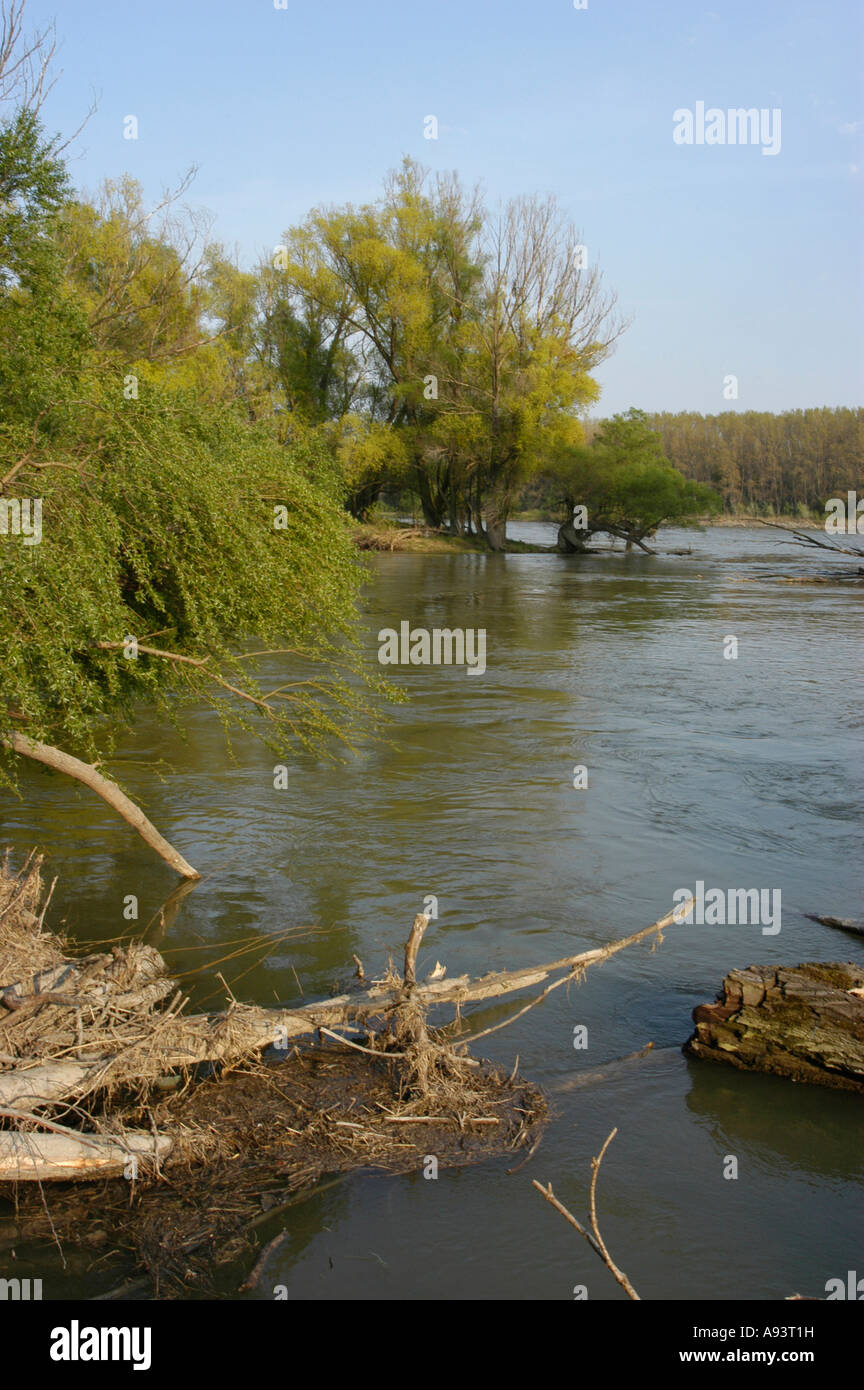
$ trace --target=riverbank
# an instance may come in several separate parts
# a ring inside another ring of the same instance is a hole
[[[483,539],[475,536],[458,536],[426,528],[367,524],[356,526],[353,533],[354,542],[358,549],[379,553],[492,553]],[[506,553],[555,553],[555,547],[508,539]]]
[[[482,538],[474,536],[458,536],[426,527],[379,523],[356,525],[353,531],[354,542],[358,549],[378,553],[475,553],[490,554],[489,548]],[[707,529],[750,529],[763,525],[765,519],[747,516],[697,517],[690,523],[677,523],[675,529],[697,532]],[[557,554],[557,546],[522,541],[508,536],[505,553],[528,553]],[[821,531],[821,526],[814,520],[802,521],[792,517],[778,517],[772,520],[772,525],[800,531]],[[515,514],[511,522],[559,526],[558,519],[536,512]]]
[[[292,756],[289,790],[274,790],[273,756],[250,737],[237,737],[226,760],[216,719],[202,702],[176,727],[143,702],[111,768],[203,876],[162,911],[175,879],[103,802],[34,766],[22,768],[22,801],[0,797],[4,838],[19,866],[34,842],[50,848],[50,879],[58,878],[46,926],[60,925],[89,954],[106,938],[147,934],[198,1013],[225,1008],[221,970],[236,999],[298,1006],[356,988],[354,953],[371,981],[399,950],[414,915],[433,894],[438,915],[425,938],[420,973],[440,962],[469,976],[561,958],[628,934],[685,884],[782,887],[783,931],[772,939],[745,925],[670,928],[662,948],[629,950],[471,1048],[510,1075],[513,1066],[554,1099],[554,1114],[529,1165],[505,1158],[401,1176],[360,1169],[334,1174],[281,1217],[262,1210],[255,1245],[287,1231],[254,1298],[283,1287],[288,1300],[399,1300],[569,1298],[578,1281],[597,1303],[620,1293],[593,1253],[530,1186],[536,1176],[581,1216],[591,1161],[614,1125],[620,1128],[599,1178],[602,1233],[645,1299],[687,1299],[696,1288],[719,1300],[823,1293],[828,1277],[859,1267],[860,1237],[848,1214],[861,1203],[859,1096],[696,1060],[681,1053],[694,1008],[712,999],[732,966],[841,958],[864,964],[864,937],[839,938],[804,913],[861,916],[855,850],[861,809],[848,721],[857,697],[864,612],[842,585],[775,582],[848,564],[765,527],[692,532],[693,556],[647,558],[605,549],[593,560],[508,556],[367,554],[362,620],[370,653],[385,626],[486,628],[487,674],[469,678],[455,666],[406,666],[394,674],[412,698],[394,707],[387,737],[342,762]],[[93,1297],[114,1286],[101,1245],[63,1262],[51,1238],[27,1246],[9,1229],[15,1276],[43,1278],[45,1299]],[[276,654],[262,663],[263,690],[282,686],[295,670]],[[251,1252],[213,1275],[226,1297],[257,1256]],[[473,1027],[481,1031],[502,1021],[513,1007],[489,1000]],[[437,1154],[415,1125],[395,1124],[396,1138]],[[732,1152],[748,1181],[722,1181],[723,1156]],[[332,1113],[329,1128],[350,1137],[357,1113]],[[548,528],[515,525],[520,540],[555,540]],[[662,531],[661,548],[688,545],[687,532]],[[739,660],[723,658],[724,635],[739,637]],[[776,1211],[796,1212],[778,1243]],[[616,1064],[651,1041],[655,1046],[638,1063]],[[734,1202],[734,1219],[718,1223],[718,1202]],[[576,765],[586,768],[588,787],[573,786]],[[612,1062],[601,1084],[582,1083]],[[138,921],[122,916],[134,895]]]
[[[153,946],[131,939],[108,950],[83,955],[72,941],[43,926],[51,895],[44,893],[40,856],[31,853],[16,875],[8,849],[0,862],[0,991],[4,1050],[0,1067],[0,1251],[53,1241],[102,1278],[134,1277],[106,1296],[183,1296],[190,1288],[215,1297],[217,1270],[251,1255],[257,1231],[333,1176],[370,1168],[392,1174],[433,1173],[499,1157],[512,1162],[537,1148],[548,1108],[532,1082],[467,1055],[465,1039],[455,1046],[454,1031],[426,1026],[429,1011],[446,1003],[462,1005],[520,991],[557,970],[564,984],[605,952],[591,952],[530,971],[495,972],[473,982],[466,975],[417,977],[418,950],[431,918],[417,913],[405,947],[403,975],[389,965],[383,976],[365,988],[363,968],[353,992],[277,1009],[239,1002],[231,992],[222,1011],[198,1014],[187,1011],[183,980]],[[666,919],[633,939],[659,932]],[[362,1019],[363,1046],[352,1036]]]

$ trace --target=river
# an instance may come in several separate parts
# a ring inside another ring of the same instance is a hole
[[[482,677],[444,666],[390,669],[411,695],[392,715],[388,739],[332,766],[303,755],[291,761],[288,788],[273,789],[273,756],[249,737],[237,737],[230,760],[216,718],[203,708],[185,715],[186,740],[142,711],[112,770],[205,878],[185,898],[162,943],[177,969],[213,958],[199,948],[297,928],[263,965],[221,965],[238,996],[266,1003],[309,998],[348,983],[355,951],[373,973],[398,951],[427,894],[438,898],[420,962],[473,973],[554,959],[630,933],[666,913],[679,886],[762,887],[782,890],[782,931],[766,936],[759,926],[672,926],[659,948],[632,947],[483,1043],[484,1054],[546,1087],[555,1113],[534,1159],[511,1176],[503,1159],[425,1179],[360,1173],[289,1213],[291,1231],[252,1297],[268,1297],[279,1283],[291,1299],[571,1299],[579,1285],[595,1300],[627,1297],[589,1249],[530,1185],[535,1176],[584,1218],[592,1158],[613,1126],[619,1127],[600,1174],[599,1215],[606,1244],[644,1299],[774,1299],[796,1292],[823,1297],[826,1280],[864,1269],[864,1112],[860,1098],[685,1059],[693,1006],[714,999],[724,973],[737,965],[864,959],[864,941],[807,921],[805,912],[861,917],[864,607],[855,585],[786,582],[853,563],[790,546],[769,530],[721,529],[662,533],[660,547],[693,549],[690,555],[646,557],[617,550],[588,560],[547,555],[381,555],[372,560],[363,618],[372,652],[379,627],[485,628],[488,666]],[[58,879],[49,921],[85,941],[128,933],[123,900],[136,894],[143,928],[176,882],[137,838],[88,792],[30,766],[23,771],[26,802],[1,797],[2,839],[19,856],[38,843]],[[656,1052],[585,1087],[577,1079],[651,1042]],[[46,1255],[45,1297],[70,1296],[72,1277]],[[205,972],[192,997],[217,1007],[219,983]],[[512,535],[551,544],[553,528],[516,524]],[[107,1280],[95,1273],[74,1291],[97,1293]],[[514,1007],[500,1003],[478,1016],[491,1024]],[[738,1158],[738,1179],[724,1178],[728,1155]],[[727,637],[738,638],[737,660],[723,657]],[[587,1028],[587,1049],[573,1047],[576,1026]],[[574,788],[574,767],[586,768],[588,787]]]

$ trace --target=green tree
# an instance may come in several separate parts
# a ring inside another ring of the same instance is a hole
[[[558,492],[566,518],[559,532],[559,547],[566,551],[582,550],[592,534],[613,534],[648,552],[645,540],[661,526],[718,509],[719,499],[711,489],[686,479],[665,457],[660,439],[643,411],[634,408],[603,423],[588,447],[562,450],[558,458],[556,470]]]
[[[0,289],[0,419],[0,780],[14,788],[19,755],[75,776],[106,798],[179,873],[196,873],[103,772],[119,730],[133,720],[135,701],[150,698],[165,718],[177,719],[184,700],[207,701],[226,727],[254,731],[280,756],[293,745],[327,748],[334,737],[350,744],[369,714],[369,690],[385,688],[367,670],[355,642],[355,598],[361,577],[323,446],[310,437],[288,449],[235,402],[213,402],[178,386],[167,367],[151,363],[132,393],[124,388],[124,367],[139,353],[158,358],[164,345],[195,331],[196,299],[187,286],[163,300],[152,285],[177,283],[173,247],[144,247],[128,230],[82,216],[82,205],[68,206],[62,167],[27,113],[0,127],[0,175],[7,197],[0,225],[6,274]],[[70,220],[121,248],[97,261],[92,285],[82,287],[83,263],[63,276]],[[268,691],[255,679],[260,648],[291,658],[285,681]],[[94,304],[113,308],[103,277],[110,279],[129,316],[93,314]],[[133,270],[114,279],[131,250]]]

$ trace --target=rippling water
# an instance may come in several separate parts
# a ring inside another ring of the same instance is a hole
[[[427,893],[439,899],[424,955],[460,973],[537,963],[627,934],[665,913],[678,886],[781,888],[782,933],[764,937],[758,926],[671,927],[660,949],[632,948],[483,1044],[488,1054],[548,1087],[556,1114],[532,1163],[511,1177],[503,1160],[425,1180],[360,1174],[291,1213],[291,1237],[271,1263],[259,1297],[284,1283],[291,1298],[569,1298],[578,1283],[595,1299],[625,1296],[584,1244],[531,1188],[531,1176],[547,1181],[578,1214],[585,1213],[591,1159],[614,1124],[620,1131],[604,1163],[599,1197],[603,1237],[644,1298],[764,1298],[823,1293],[826,1280],[862,1267],[862,1100],[684,1059],[693,1005],[712,999],[730,967],[818,959],[864,960],[864,942],[806,921],[806,911],[861,917],[863,599],[858,585],[787,582],[850,567],[850,562],[789,546],[769,531],[663,532],[663,548],[693,548],[688,556],[385,555],[375,559],[364,607],[371,651],[381,626],[485,627],[488,671],[480,678],[452,668],[406,668],[395,673],[412,698],[393,713],[390,741],[334,767],[302,757],[291,765],[289,790],[273,790],[273,757],[252,740],[237,739],[231,761],[212,714],[192,712],[185,741],[142,714],[114,769],[159,827],[206,877],[183,901],[163,943],[177,969],[201,961],[200,945],[314,925],[236,981],[236,994],[265,1003],[313,996],[348,981],[354,951],[373,969],[399,948]],[[20,853],[39,842],[58,877],[52,920],[84,940],[126,932],[123,897],[137,893],[143,926],[175,884],[171,874],[92,796],[38,769],[25,769],[26,802],[1,798],[2,839]],[[657,1050],[649,1059],[610,1070],[602,1086],[573,1086],[573,1080],[651,1042]],[[514,535],[551,544],[554,528],[517,525]],[[67,1294],[69,1277],[54,1269],[45,1296]],[[739,1180],[723,1180],[724,1157],[738,1156]],[[573,1049],[574,1025],[588,1027],[588,1050]],[[573,789],[574,765],[588,768],[588,789]],[[726,636],[738,637],[738,660],[723,659]],[[196,988],[199,1001],[219,986],[210,976]],[[507,1015],[500,1004],[481,1014],[488,1023]]]

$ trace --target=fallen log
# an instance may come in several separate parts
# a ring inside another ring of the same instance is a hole
[[[154,1079],[168,1071],[193,1067],[203,1063],[231,1063],[272,1046],[284,1051],[292,1040],[389,1014],[406,1001],[406,984],[393,975],[366,990],[344,994],[291,1009],[272,1009],[235,1003],[225,1011],[204,1015],[152,1015],[151,1035],[121,1050],[105,1051],[84,1062],[48,1062],[0,1072],[0,1106],[23,1106],[32,1111],[74,1097],[79,1100],[101,1088]],[[550,975],[561,974],[556,984],[563,984],[629,946],[660,933],[686,912],[687,904],[636,933],[608,944],[537,966],[493,972],[472,980],[468,975],[424,981],[408,987],[413,1003],[424,1008],[451,1003],[462,1005],[506,996],[545,982]],[[422,930],[419,916],[415,921],[405,958],[412,975]]]
[[[98,1135],[44,1134],[37,1131],[0,1131],[0,1181],[9,1182],[67,1181],[71,1178],[97,1179],[127,1175],[136,1176],[146,1162],[152,1164],[169,1155],[172,1145],[171,1137],[129,1132],[119,1140]]]
[[[692,1012],[696,1030],[684,1050],[697,1058],[723,1062],[742,1070],[766,1072],[796,1080],[864,1094],[864,968],[850,963],[807,963],[792,967],[754,966],[728,973],[716,1002],[699,1006]]]
[[[840,929],[858,935],[864,935],[864,920],[842,919],[831,916],[807,913],[805,915],[808,919],[830,927]]]
[[[64,751],[13,731],[8,737],[0,740],[5,748],[67,775],[89,787],[117,812],[168,865],[184,878],[191,880],[199,880],[200,874],[156,829],[138,806],[113,782],[101,774],[95,765],[88,764]]]

